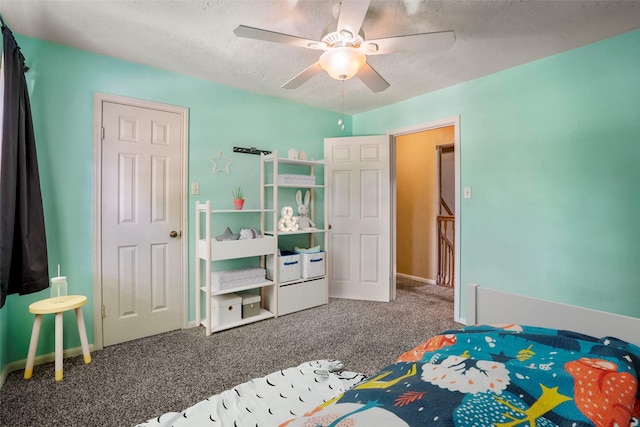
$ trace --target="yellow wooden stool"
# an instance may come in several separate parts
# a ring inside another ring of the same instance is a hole
[[[43,314],[55,314],[55,381],[62,381],[63,377],[63,312],[74,309],[76,314],[77,323],[85,364],[89,364],[91,360],[83,315],[82,311],[82,307],[87,301],[87,297],[79,295],[70,295],[45,299],[31,304],[28,311],[36,315],[34,321],[26,365],[24,373],[24,379],[30,379],[32,375]]]

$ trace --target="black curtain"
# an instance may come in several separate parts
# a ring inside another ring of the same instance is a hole
[[[0,172],[0,309],[4,306],[7,295],[17,293],[21,295],[40,291],[48,287],[49,277],[44,217],[33,127],[27,86],[25,76],[26,69],[24,58],[10,29],[2,22],[4,66],[4,110]]]

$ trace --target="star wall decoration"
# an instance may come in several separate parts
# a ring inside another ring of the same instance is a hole
[[[232,160],[225,157],[223,151],[219,151],[218,155],[213,157],[209,157],[209,159],[213,165],[213,169],[212,173],[215,174],[219,172],[222,172],[228,175],[229,173],[229,166],[232,162]],[[224,166],[218,166],[223,163],[224,163]]]

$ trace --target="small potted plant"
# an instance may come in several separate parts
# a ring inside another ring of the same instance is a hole
[[[234,190],[232,192],[234,198],[233,202],[236,210],[241,210],[243,209],[244,201],[244,197],[243,190],[241,186],[239,186]]]

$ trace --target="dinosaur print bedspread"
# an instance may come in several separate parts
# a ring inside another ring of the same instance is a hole
[[[361,427],[440,426],[514,427],[538,426],[605,427],[638,425],[640,417],[640,395],[638,389],[638,374],[640,370],[640,347],[612,338],[596,339],[572,332],[514,325],[502,326],[475,326],[448,332],[431,338],[419,346],[403,354],[395,363],[384,368],[379,373],[300,417],[282,423],[280,427]]]

